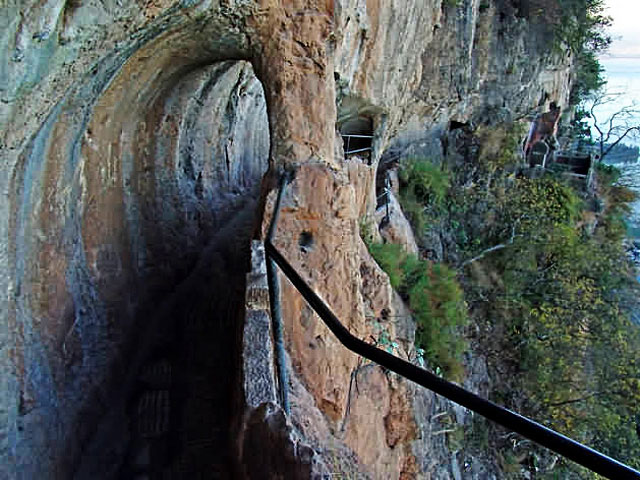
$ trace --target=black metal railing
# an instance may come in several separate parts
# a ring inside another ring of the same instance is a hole
[[[364,147],[359,147],[353,150],[350,149],[351,138],[353,138],[370,142],[375,138],[371,135],[344,134],[341,134],[343,140],[347,139],[344,146],[344,154],[347,155],[373,150],[371,145]]]
[[[272,320],[272,324],[275,362],[278,390],[281,404],[284,411],[288,414],[290,413],[290,407],[287,388],[288,382],[285,358],[282,318],[280,304],[280,286],[274,261],[271,257],[267,256],[267,278],[269,290],[270,308]],[[282,200],[291,174],[284,174],[281,179],[273,214],[268,231],[265,244],[273,245],[271,244],[277,226]]]
[[[620,480],[640,479],[640,472],[597,451],[575,441],[538,423],[487,400],[453,383],[447,381],[428,371],[363,341],[350,333],[326,304],[312,289],[274,246],[271,235],[265,240],[265,252],[269,262],[274,262],[315,312],[344,346],[353,352],[446,398],[583,466],[594,472],[611,479]],[[286,181],[281,184],[280,195],[286,186]],[[275,232],[275,220],[270,231]],[[274,211],[276,221],[278,212]]]

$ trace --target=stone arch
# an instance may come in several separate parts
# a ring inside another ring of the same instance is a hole
[[[10,321],[20,337],[12,339],[16,380],[10,385],[17,400],[18,421],[9,427],[13,435],[16,469],[33,478],[45,478],[53,473],[66,478],[77,472],[91,439],[100,434],[97,420],[115,417],[117,389],[127,388],[145,349],[151,349],[161,336],[175,333],[173,321],[157,314],[163,299],[195,269],[209,240],[258,195],[260,181],[268,166],[269,132],[264,92],[247,59],[251,57],[247,36],[234,27],[210,19],[190,21],[183,20],[142,32],[98,62],[55,107],[24,150],[12,176],[10,253],[14,288]]]

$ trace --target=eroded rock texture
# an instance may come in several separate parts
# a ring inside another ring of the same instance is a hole
[[[46,2],[4,2],[0,42],[5,53],[0,71],[0,117],[2,124],[2,163],[0,217],[2,280],[2,377],[0,416],[7,427],[0,438],[1,476],[24,478],[69,478],[75,474],[112,477],[147,455],[161,457],[164,446],[131,443],[169,430],[193,432],[191,419],[172,424],[173,412],[208,412],[221,398],[203,404],[194,393],[218,381],[214,371],[234,372],[239,362],[220,367],[206,358],[208,337],[214,345],[239,343],[234,310],[216,318],[213,298],[230,297],[226,309],[242,309],[229,292],[242,288],[252,216],[263,214],[253,202],[268,164],[273,174],[281,167],[299,166],[285,203],[277,244],[356,335],[378,339],[382,327],[399,340],[407,356],[412,355],[412,328],[406,310],[365,248],[358,232],[365,217],[374,218],[376,168],[381,155],[390,145],[400,157],[408,148],[441,151],[440,132],[451,122],[505,121],[553,100],[565,105],[571,80],[570,60],[551,57],[544,46],[544,31],[532,24],[510,0],[464,0],[457,9],[436,0],[258,0]],[[294,401],[292,421],[331,469],[354,469],[377,478],[414,478],[423,474],[449,476],[449,458],[429,457],[432,444],[423,440],[438,402],[348,353],[319,322],[290,287],[284,286],[283,304]],[[337,130],[350,121],[371,130],[373,151],[366,157],[345,157]],[[137,438],[127,426],[130,398],[134,405],[154,405],[157,422],[141,413]],[[135,392],[141,378],[150,376],[169,394]],[[166,467],[177,478],[191,474],[178,454]],[[147,358],[172,335],[177,339],[171,353]],[[262,183],[262,197],[268,200],[274,174]],[[206,320],[202,329],[181,327],[195,318]],[[203,468],[208,448],[189,468]],[[251,429],[261,432],[255,411]],[[177,404],[172,394],[186,391]],[[185,357],[191,345],[198,355]],[[218,331],[215,321],[230,328]]]
[[[248,62],[216,61],[216,55],[199,53],[190,38],[181,42],[179,37],[193,34],[179,31],[130,53],[103,60],[66,93],[20,152],[11,178],[10,247],[12,273],[9,321],[16,377],[9,391],[18,395],[12,448],[16,464],[26,473],[56,470],[62,477],[72,472],[80,447],[92,434],[91,420],[105,414],[112,402],[111,393],[128,374],[134,354],[157,329],[158,305],[193,270],[204,246],[252,198],[257,197],[260,180],[267,167],[269,140],[265,101],[262,87]]]

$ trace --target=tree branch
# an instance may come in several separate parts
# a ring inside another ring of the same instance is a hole
[[[636,108],[636,103],[622,107],[611,115],[603,122],[601,122],[595,112],[599,107],[615,102],[622,94],[617,92],[613,93],[606,90],[601,90],[594,95],[591,99],[591,104],[587,111],[592,120],[593,128],[597,133],[597,141],[599,145],[600,157],[600,162],[626,137],[635,132],[640,132],[640,125],[631,124],[631,120],[640,113],[640,109]],[[612,144],[612,139],[615,139]]]
[[[546,404],[550,407],[558,407],[570,404],[582,402],[587,400],[590,398],[602,395],[609,394],[619,394],[622,392],[614,391],[600,391],[598,392],[594,392],[582,397],[563,401],[559,402],[550,403]]]
[[[627,129],[614,143],[610,144],[608,148],[606,150],[601,156],[601,158],[608,154],[611,150],[623,140],[630,132],[635,131],[640,132],[640,126],[634,126],[627,128]]]
[[[523,236],[521,235],[516,235],[515,232],[516,226],[520,219],[519,218],[517,223],[513,225],[512,229],[512,233],[510,238],[507,242],[496,245],[486,249],[476,256],[464,262],[460,266],[461,269],[467,265],[483,258],[488,254],[495,251],[500,250],[505,248],[513,243],[516,237]]]

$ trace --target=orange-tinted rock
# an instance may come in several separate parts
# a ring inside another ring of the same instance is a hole
[[[179,2],[124,0],[112,8],[107,1],[50,1],[6,3],[6,27],[0,36],[4,51],[0,97],[2,191],[8,200],[0,203],[0,232],[6,240],[0,251],[0,264],[7,273],[0,286],[10,297],[2,302],[2,378],[0,424],[9,426],[0,441],[0,477],[12,478],[11,466],[34,478],[69,477],[86,442],[95,434],[95,422],[110,408],[113,394],[131,374],[131,360],[155,330],[155,308],[194,267],[206,242],[240,210],[247,196],[256,192],[269,155],[272,179],[282,166],[300,166],[285,202],[277,244],[356,336],[380,343],[382,329],[398,343],[401,353],[412,350],[412,324],[391,319],[408,314],[358,236],[361,223],[374,223],[376,163],[388,143],[414,137],[436,124],[525,114],[545,97],[565,105],[572,75],[564,58],[549,66],[535,49],[534,28],[516,18],[506,2],[494,2],[482,12],[478,2],[466,2],[463,11],[444,7],[440,0],[301,1],[289,0]],[[414,393],[372,366],[358,370],[361,360],[344,349],[289,286],[283,281],[285,333],[290,361],[312,420],[293,418],[320,442],[334,435],[345,459],[349,448],[375,478],[397,478],[428,469],[412,458]],[[344,160],[335,121],[361,115],[369,119],[375,134],[370,166],[356,158]],[[356,370],[361,392],[349,386]],[[502,41],[504,31],[513,41]]]

